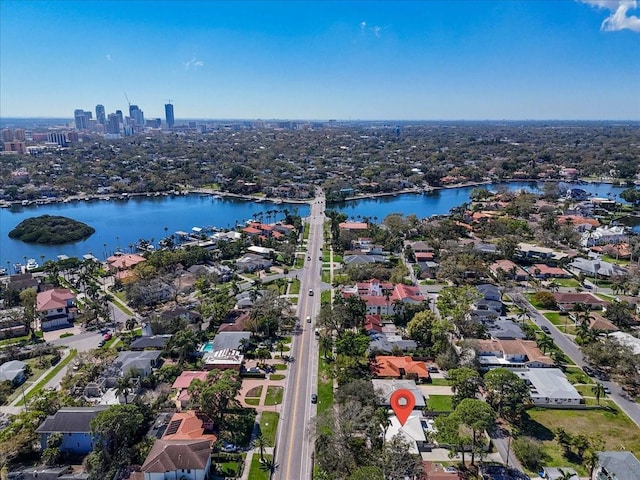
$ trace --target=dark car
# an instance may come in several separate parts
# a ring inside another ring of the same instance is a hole
[[[313,404],[317,404],[318,399],[317,394],[312,394],[311,397],[311,403]]]
[[[437,367],[433,366],[429,366],[428,368],[428,372],[431,373],[435,373],[439,372],[439,369]]]
[[[549,334],[551,333],[549,328],[545,325],[543,325],[542,324],[541,329],[544,333]]]

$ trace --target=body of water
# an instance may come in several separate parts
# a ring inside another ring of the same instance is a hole
[[[267,211],[278,210],[277,219],[281,220],[284,216],[283,210],[306,216],[310,212],[307,204],[278,204],[212,197],[207,195],[184,195],[186,196],[133,197],[128,200],[119,200],[61,203],[37,206],[18,206],[0,209],[0,267],[6,268],[7,264],[24,263],[24,257],[33,258],[42,265],[42,254],[45,260],[56,260],[60,254],[78,257],[90,253],[101,259],[119,249],[128,252],[140,239],[153,240],[156,245],[159,240],[178,231],[190,232],[193,227],[216,227],[221,229],[232,228],[254,218],[254,214],[263,213],[262,221],[274,222],[272,214],[267,218]],[[86,240],[70,244],[58,245],[28,244],[8,237],[8,233],[24,219],[46,214],[64,216],[83,222],[95,228],[96,232]]]
[[[260,203],[200,195],[189,195],[173,197],[135,197],[125,200],[62,203],[39,206],[17,207],[9,209],[0,209],[0,267],[24,262],[24,257],[33,258],[40,264],[44,260],[54,260],[61,254],[78,257],[90,253],[101,259],[119,249],[127,251],[141,239],[149,240],[153,238],[156,245],[159,240],[178,231],[190,232],[193,227],[235,228],[236,222],[240,225],[262,211],[264,221],[274,221],[267,218],[267,211],[286,209],[304,216],[309,215],[308,205]],[[469,201],[469,195],[473,187],[436,190],[429,195],[409,194],[346,202],[328,207],[344,211],[350,218],[367,217],[378,222],[391,213],[414,214],[421,218],[448,213],[453,208]],[[70,244],[52,246],[26,243],[8,238],[8,233],[24,219],[45,214],[65,216],[86,223],[96,229],[95,233],[86,240]],[[596,196],[620,199],[617,195],[625,189],[606,184],[588,184],[578,186]],[[537,190],[537,183],[513,182],[500,184],[512,190]],[[496,189],[499,185],[488,185],[488,189]],[[283,213],[277,213],[277,219],[283,218]]]

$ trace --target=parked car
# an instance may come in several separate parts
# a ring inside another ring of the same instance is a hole
[[[105,334],[104,334],[103,338],[106,342],[107,341],[111,340],[112,336],[112,334],[111,333],[107,333]]]
[[[307,316],[306,321],[307,323],[311,323],[311,316]]]
[[[238,449],[238,447],[236,445],[228,443],[223,443],[221,448],[219,449],[223,452],[228,453],[235,453]]]
[[[605,386],[603,389],[605,393],[609,395],[611,394],[611,390],[609,389],[610,388]]]
[[[428,368],[428,372],[431,373],[435,373],[439,372],[439,369],[437,367],[433,366],[429,366]]]
[[[545,325],[543,325],[542,324],[541,329],[544,333],[549,334],[551,333],[549,328]]]
[[[317,404],[317,399],[318,401],[317,394],[312,394],[311,397],[311,403],[313,404]]]

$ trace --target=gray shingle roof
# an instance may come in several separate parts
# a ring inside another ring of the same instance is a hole
[[[51,433],[55,432],[66,433],[85,433],[90,432],[90,423],[92,419],[96,417],[98,413],[109,408],[109,405],[98,405],[90,407],[64,407],[60,409],[53,415],[47,417],[36,430],[36,433]]]
[[[638,480],[640,477],[640,462],[631,452],[625,451],[610,451],[606,452],[598,452],[599,464],[600,468],[606,470],[610,477],[619,480]]]

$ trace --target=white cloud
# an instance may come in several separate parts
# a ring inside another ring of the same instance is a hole
[[[637,9],[637,0],[579,0],[582,2],[600,8],[609,10],[612,13],[605,19],[601,25],[601,30],[606,31],[617,31],[627,29],[640,33],[640,18],[635,15],[628,15],[628,11]]]
[[[184,66],[185,70],[193,69],[198,68],[204,66],[204,62],[200,60],[197,60],[195,54],[194,54],[191,60],[188,61],[184,63]]]
[[[106,58],[110,63],[112,60],[111,55],[109,54],[108,55],[107,53]]]

